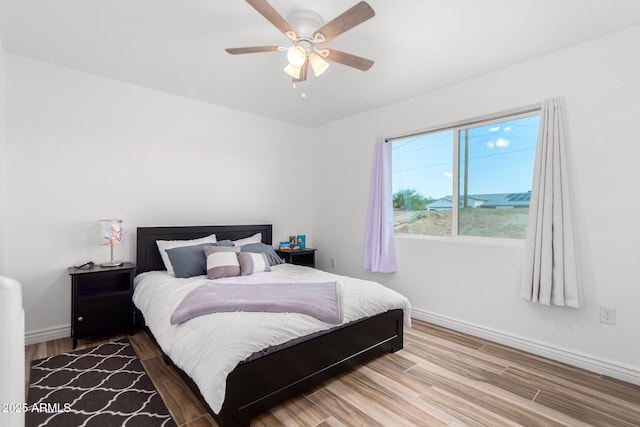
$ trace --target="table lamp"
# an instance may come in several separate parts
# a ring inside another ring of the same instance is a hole
[[[100,220],[101,228],[101,245],[109,245],[111,249],[111,257],[110,261],[100,264],[103,267],[114,267],[123,265],[123,262],[119,261],[114,261],[113,250],[114,245],[118,245],[123,244],[123,237],[122,220],[116,219],[107,219],[103,220]]]

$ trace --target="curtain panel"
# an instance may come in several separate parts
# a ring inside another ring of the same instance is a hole
[[[375,146],[371,177],[365,236],[365,245],[364,268],[373,272],[390,273],[397,271],[397,266],[394,241],[394,229],[392,193],[391,144],[384,141],[378,141]]]
[[[542,105],[530,207],[529,211],[521,292],[521,297],[534,303],[579,308],[582,304],[581,290],[577,275],[576,257],[568,175],[566,147],[567,131],[564,106],[562,98],[552,98],[544,101]]]

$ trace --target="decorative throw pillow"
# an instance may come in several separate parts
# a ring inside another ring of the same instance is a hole
[[[284,263],[284,261],[279,257],[275,251],[272,246],[262,243],[253,243],[251,244],[247,244],[241,247],[241,252],[263,253],[266,255],[270,266]]]
[[[206,257],[204,251],[205,248],[217,245],[217,243],[205,243],[197,245],[178,247],[165,250],[171,262],[175,277],[180,278],[185,278],[202,275],[206,275]]]
[[[225,277],[240,276],[240,267],[237,255],[240,249],[239,247],[230,247],[210,246],[204,250],[206,257],[207,275],[208,279],[216,279]]]
[[[169,249],[178,247],[198,245],[204,243],[216,243],[217,239],[215,234],[211,234],[211,235],[201,238],[189,240],[174,240],[166,241],[160,240],[156,241],[160,254],[166,269],[169,274],[173,276],[175,275],[168,255],[166,251]]]
[[[264,253],[259,253],[239,252],[237,256],[240,267],[240,275],[248,275],[260,272],[267,272],[271,271],[267,257]]]
[[[258,233],[246,238],[235,240],[233,242],[235,246],[243,246],[248,244],[257,243],[261,243],[262,239],[262,235],[261,233]]]

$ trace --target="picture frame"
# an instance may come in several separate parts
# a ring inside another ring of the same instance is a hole
[[[302,250],[306,249],[306,236],[304,235],[297,235],[296,242],[296,244],[300,250]]]

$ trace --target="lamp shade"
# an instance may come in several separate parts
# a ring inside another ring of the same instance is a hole
[[[285,72],[294,79],[299,80],[301,79],[302,75],[302,67],[300,66],[294,66],[290,64],[288,64],[284,69]]]
[[[325,60],[317,53],[313,53],[308,59],[311,66],[313,70],[315,76],[318,77],[327,70],[330,64]]]
[[[123,244],[123,230],[122,225],[123,221],[119,219],[106,219],[100,220],[101,228],[101,245],[116,245]]]
[[[287,58],[289,62],[292,66],[299,67],[303,65],[306,60],[306,50],[301,46],[297,45],[289,48],[287,52]]]

